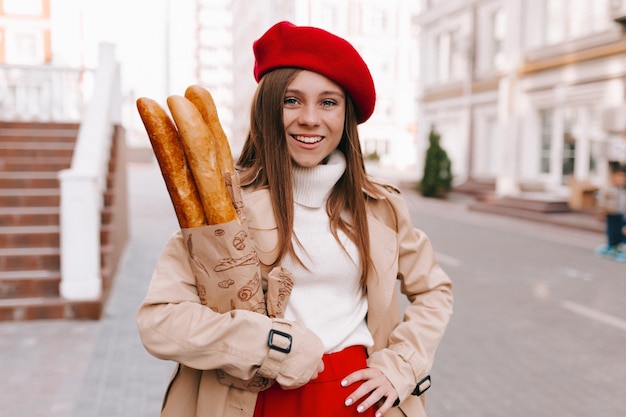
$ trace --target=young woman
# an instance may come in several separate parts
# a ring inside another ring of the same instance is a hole
[[[428,237],[413,226],[403,198],[395,187],[369,179],[365,172],[357,126],[372,116],[376,95],[369,69],[356,50],[346,41],[324,30],[279,22],[254,43],[255,77],[259,84],[252,104],[250,132],[238,162],[247,221],[255,242],[265,289],[269,272],[279,265],[295,278],[283,318],[272,318],[255,312],[236,309],[222,315],[201,304],[181,233],[172,236],[157,264],[148,292],[138,314],[139,331],[146,349],[156,357],[179,363],[163,403],[162,416],[235,416],[256,417],[279,416],[425,416],[423,392],[430,386],[429,372],[452,311],[451,281],[438,264]],[[259,375],[271,382],[251,390],[226,381],[224,375],[247,382]],[[410,302],[401,318],[395,283]]]

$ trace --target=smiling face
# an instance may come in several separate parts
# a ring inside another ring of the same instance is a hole
[[[286,90],[283,102],[283,120],[289,154],[295,164],[304,167],[313,167],[323,162],[337,147],[341,140],[344,128],[346,98],[342,88],[329,79],[319,74],[309,71],[303,70],[290,82]]]

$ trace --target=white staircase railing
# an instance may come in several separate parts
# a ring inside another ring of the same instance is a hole
[[[100,45],[98,67],[95,72],[93,92],[81,122],[71,168],[60,172],[61,198],[60,222],[61,228],[61,272],[62,280],[60,286],[61,297],[72,300],[96,300],[102,296],[101,254],[100,236],[101,212],[104,204],[103,196],[106,186],[109,159],[114,125],[120,124],[121,93],[119,65],[116,60],[114,46],[110,44]]]

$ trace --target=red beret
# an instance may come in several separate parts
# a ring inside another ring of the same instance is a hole
[[[283,21],[274,25],[260,38],[254,42],[253,47],[255,58],[254,75],[257,83],[264,74],[274,69],[285,67],[294,67],[312,71],[324,75],[345,89],[351,96],[357,109],[358,115],[358,123],[363,123],[370,117],[374,110],[376,95],[373,80],[369,70],[362,58],[352,45],[344,39],[318,28],[303,26],[296,26],[289,22]]]

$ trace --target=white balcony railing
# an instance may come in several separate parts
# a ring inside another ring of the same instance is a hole
[[[0,68],[0,120],[15,121],[33,121],[76,122],[80,121],[84,108],[84,104],[90,96],[93,83],[93,71],[79,68],[59,67],[44,65],[39,66],[25,65],[10,65],[2,64]]]

